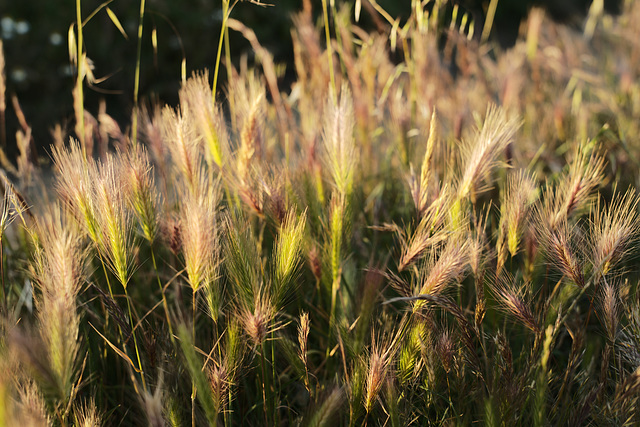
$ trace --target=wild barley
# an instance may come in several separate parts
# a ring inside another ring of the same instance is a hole
[[[248,180],[253,169],[259,165],[262,158],[262,154],[264,142],[263,128],[264,114],[263,95],[261,94],[251,103],[251,107],[242,127],[240,139],[240,146],[238,150],[236,164],[237,174],[237,178],[243,186],[249,185]]]
[[[287,215],[282,225],[277,239],[274,245],[274,287],[275,303],[279,302],[285,294],[294,279],[298,269],[303,242],[306,220],[306,213],[297,218],[294,211],[292,209]]]
[[[241,307],[239,317],[244,327],[245,331],[249,337],[254,348],[263,344],[268,335],[273,329],[274,326],[272,322],[277,314],[271,300],[263,289],[260,293],[256,294],[253,303],[253,307],[245,305]]]
[[[436,295],[442,293],[450,285],[457,282],[463,277],[467,270],[469,265],[469,247],[467,242],[459,242],[452,239],[438,255],[433,254],[421,272],[421,279],[416,294],[425,295]],[[419,300],[414,306],[414,312],[424,305]]]
[[[535,177],[530,177],[524,170],[520,172],[508,175],[506,186],[501,195],[500,208],[500,216],[499,233],[496,247],[498,254],[498,264],[497,271],[499,273],[506,260],[506,253],[507,249],[513,258],[518,251],[522,237],[523,229],[525,226],[529,209],[534,201],[536,196]]]
[[[334,388],[323,401],[316,411],[310,416],[306,425],[310,427],[330,427],[334,421],[335,417],[339,410],[343,405],[344,393],[342,389],[338,388]]]
[[[162,112],[162,130],[163,140],[168,148],[174,167],[178,173],[190,187],[191,191],[196,184],[197,173],[199,166],[200,157],[199,153],[200,139],[196,134],[190,110],[181,109],[176,111],[166,106]]]
[[[495,295],[502,309],[511,315],[525,326],[536,334],[540,333],[540,328],[537,321],[534,316],[529,304],[526,300],[526,285],[522,284],[518,285],[515,279],[506,273],[496,279],[492,287]]]
[[[81,405],[77,406],[74,412],[74,425],[78,427],[99,427],[104,425],[103,415],[101,411],[97,408],[94,400],[91,399]]]
[[[242,217],[234,218],[226,215],[224,231],[226,236],[224,252],[225,266],[228,272],[233,289],[239,298],[241,303],[248,305],[253,304],[254,299],[254,295],[258,293],[262,278],[261,276],[262,266],[256,242],[253,235],[247,229],[246,225],[241,223]]]
[[[129,203],[131,205],[141,227],[143,237],[152,245],[158,233],[158,194],[154,180],[153,169],[150,163],[145,149],[140,144],[129,153],[128,162],[124,165],[127,175],[127,189]]]
[[[581,287],[585,285],[582,262],[575,248],[579,246],[574,241],[576,238],[576,233],[573,226],[568,223],[566,218],[557,221],[553,226],[544,223],[545,220],[540,221],[540,225],[536,226],[542,242],[546,249],[548,258],[551,263],[555,264],[560,271],[575,284]]]
[[[228,138],[226,128],[221,114],[215,103],[209,84],[209,77],[206,71],[201,74],[195,74],[189,79],[185,83],[180,90],[180,97],[181,105],[187,108],[189,112],[189,118],[193,120],[198,133],[203,137],[208,153],[207,158],[209,158],[221,169],[228,158]]]
[[[427,208],[429,192],[428,192],[433,172],[432,160],[437,136],[437,118],[435,108],[431,116],[429,132],[425,152],[421,166],[419,181],[414,175],[412,166],[412,178],[410,186],[414,204],[419,215],[422,215]]]
[[[305,374],[304,381],[305,387],[310,394],[311,392],[309,381],[308,356],[308,338],[310,330],[310,326],[309,313],[303,312],[300,316],[298,331],[299,357],[303,364],[305,370]]]
[[[600,199],[594,209],[590,226],[590,231],[592,250],[592,261],[596,274],[604,276],[608,274],[625,256],[630,250],[632,244],[637,240],[640,227],[640,217],[637,210],[640,197],[632,190],[628,190],[624,195],[615,192],[608,208]]]
[[[357,164],[356,148],[353,135],[354,121],[351,94],[345,85],[341,91],[339,99],[329,99],[325,113],[325,119],[323,131],[323,138],[325,149],[325,164],[332,178],[332,182],[340,195],[348,198],[352,193]]]
[[[37,301],[40,335],[45,345],[48,361],[55,376],[56,395],[65,403],[72,397],[72,390],[77,373],[76,360],[80,345],[79,338],[80,319],[76,300],[83,282],[85,273],[86,251],[79,231],[73,223],[68,219],[59,206],[54,206],[51,211],[38,221],[38,247],[34,258],[35,280],[41,293]]]
[[[607,281],[603,281],[600,294],[599,295],[601,315],[601,320],[605,328],[607,339],[612,346],[616,341],[618,325],[619,324],[620,306],[618,293],[616,287]]]
[[[479,185],[483,181],[490,171],[498,165],[498,157],[513,140],[519,125],[518,119],[512,116],[508,116],[506,111],[491,105],[487,111],[484,123],[477,131],[473,142],[464,147],[464,171],[457,186],[459,199],[463,199],[470,195],[474,200],[477,194],[485,188]]]
[[[435,350],[439,357],[443,367],[446,373],[449,374],[453,366],[453,362],[455,349],[455,345],[453,339],[451,330],[444,329],[439,335],[436,339],[435,346]]]
[[[83,154],[79,142],[71,140],[68,150],[55,148],[53,152],[53,158],[58,170],[56,187],[60,198],[72,208],[78,220],[83,226],[91,239],[98,248],[102,244],[97,215],[97,207],[94,200],[94,186],[98,179],[98,172],[94,162],[87,160]]]
[[[133,217],[127,205],[125,190],[122,173],[123,166],[120,160],[110,155],[104,164],[100,165],[97,180],[94,184],[94,191],[92,203],[96,210],[96,218],[100,233],[99,250],[103,251],[104,255],[120,284],[126,289],[134,267],[133,250]]]
[[[227,403],[229,381],[228,380],[228,373],[224,364],[221,365],[210,367],[207,372],[212,395],[213,404],[217,414],[222,414]]]
[[[367,414],[370,413],[386,379],[391,361],[391,354],[389,348],[382,348],[388,346],[384,341],[381,343],[376,341],[375,337],[372,337],[372,342],[368,362],[364,399],[364,407]]]
[[[52,420],[48,413],[45,400],[33,382],[29,382],[18,388],[19,394],[19,398],[13,414],[9,413],[9,421],[7,425],[16,425],[38,427],[52,425]]]
[[[186,272],[188,281],[194,292],[198,291],[201,285],[207,286],[215,278],[216,270],[218,264],[219,236],[217,221],[218,206],[220,199],[219,184],[201,167],[194,174],[194,179],[184,191],[180,213],[182,251],[184,255]]]
[[[440,244],[448,239],[449,235],[443,228],[451,198],[449,191],[444,187],[439,195],[426,209],[415,230],[406,245],[404,245],[398,268],[400,272],[424,256],[426,251],[431,247],[436,247]]]
[[[552,227],[557,223],[561,221],[575,212],[580,212],[583,208],[589,204],[592,193],[601,183],[604,175],[605,161],[603,156],[593,153],[587,158],[589,149],[583,148],[577,148],[575,156],[571,163],[567,172],[560,184],[553,199],[554,207],[554,211],[549,223]]]

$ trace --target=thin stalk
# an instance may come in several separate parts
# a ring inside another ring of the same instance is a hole
[[[125,296],[127,303],[129,318],[132,328],[131,333],[133,337],[137,360],[141,378],[142,384],[145,391],[147,390],[145,377],[143,369],[141,363],[140,355],[135,332],[135,326],[132,314],[130,300],[126,286],[124,286]]]
[[[269,425],[268,418],[269,420],[268,413],[268,407],[267,396],[268,380],[266,372],[265,363],[265,346],[264,341],[261,345],[261,354],[260,361],[261,359],[262,383],[263,387],[262,388],[263,401],[263,405],[265,420],[265,426]]]
[[[134,105],[132,121],[132,141],[134,148],[137,144],[138,111],[139,86],[141,59],[142,42],[143,28],[143,21],[145,10],[145,0],[140,0],[140,6],[137,47],[136,64],[134,80]]]
[[[271,390],[273,417],[273,425],[278,427],[278,422],[276,406],[276,395],[277,397],[276,388],[276,382],[275,359],[275,349],[273,344],[274,342],[273,331],[271,332],[272,340],[270,347],[271,351],[271,362],[273,385]]]
[[[496,11],[497,10],[498,0],[491,0],[488,8],[486,17],[481,37],[481,41],[486,42],[490,35],[494,20]]]
[[[223,42],[225,38],[226,31],[228,15],[229,11],[229,0],[223,0],[223,20],[222,22],[219,40],[216,58],[215,68],[214,70],[212,90],[212,94],[214,101],[216,97],[217,83],[219,71]]]
[[[84,117],[83,85],[84,73],[84,62],[82,57],[83,43],[83,24],[81,10],[81,0],[76,0],[77,37],[77,49],[76,53],[77,67],[77,72],[76,89],[78,98],[78,102],[82,110],[78,116],[79,122],[80,135],[77,135],[81,143],[83,158],[86,158],[85,134]]]
[[[168,306],[162,283],[159,274],[155,257],[154,250],[151,243],[151,256],[154,269],[156,273],[157,282],[160,289],[161,294],[166,317],[169,329],[171,341],[175,343],[172,325],[171,323]]]
[[[324,22],[327,53],[331,86],[330,90],[333,96],[336,92],[336,86],[334,74],[333,63],[333,54],[331,44],[330,30],[329,23],[328,9],[327,0],[322,0]]]
[[[192,292],[192,329],[193,345],[196,346],[195,333],[196,308],[196,293],[195,288]],[[195,427],[195,402],[197,390],[195,379],[192,379],[192,393],[191,397],[192,409],[192,427]]]

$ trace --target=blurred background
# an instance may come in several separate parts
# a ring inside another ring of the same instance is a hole
[[[68,34],[76,13],[73,1],[35,0],[24,2],[2,0],[0,4],[0,34],[4,48],[7,91],[7,153],[10,159],[16,155],[15,133],[19,125],[12,103],[12,97],[18,101],[30,126],[40,155],[44,155],[42,148],[52,144],[51,129],[58,122],[68,131],[72,131],[74,71],[69,62]],[[186,57],[187,73],[214,67],[222,16],[221,1],[195,0],[147,0],[144,22],[140,100],[158,100],[174,105],[177,101],[182,59]],[[120,123],[123,129],[127,127],[132,108],[139,2],[133,1],[113,0],[108,5],[121,22],[128,37],[122,35],[103,8],[83,27],[87,55],[93,62],[97,83],[85,89],[85,108],[94,115],[102,99],[106,102],[107,112]],[[271,0],[268,6],[245,1],[236,4],[231,16],[254,30],[261,44],[274,55],[275,62],[285,68],[280,82],[282,90],[287,90],[287,84],[293,77],[291,34],[292,17],[302,6],[302,0]],[[522,0],[500,0],[498,4],[492,34],[497,45],[506,48],[513,43],[518,33],[520,23],[532,6],[543,6],[553,18],[579,29],[590,4],[589,0],[534,1]],[[243,57],[252,62],[251,48],[241,35],[230,31],[232,59],[236,65]],[[476,28],[480,28],[490,1],[459,0],[459,7],[474,17]],[[409,14],[410,0],[378,0],[379,4],[392,15],[401,19]],[[85,18],[101,5],[102,1],[82,0],[82,13]],[[369,30],[376,29],[364,6],[359,25]],[[605,7],[609,12],[617,13],[620,0],[606,0]],[[312,0],[315,15],[321,17],[321,0]],[[157,35],[157,50],[152,45],[152,31]],[[220,87],[224,88],[225,73],[222,68]]]

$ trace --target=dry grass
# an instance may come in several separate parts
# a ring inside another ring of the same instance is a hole
[[[349,5],[325,4],[321,29],[313,22],[312,2],[306,0],[292,30],[296,78],[288,94],[278,89],[278,67],[252,31],[230,17],[225,23],[251,42],[259,68],[229,69],[225,100],[213,93],[208,72],[197,73],[182,83],[177,107],[158,105],[137,108],[140,132],[130,136],[101,107],[95,117],[83,108],[80,90],[87,75],[76,79],[76,141],[57,127],[52,157],[54,186],[31,155],[30,129],[22,116],[19,167],[9,167],[2,180],[0,348],[0,425],[320,425],[637,425],[640,421],[636,403],[640,394],[640,314],[636,258],[639,238],[640,80],[640,4],[627,1],[622,16],[606,16],[592,8],[583,34],[551,22],[540,9],[532,11],[516,44],[505,50],[470,32],[471,13],[446,1],[425,8],[415,0],[410,18],[398,25],[378,5],[361,9],[375,19],[380,31],[369,34],[352,22]]]

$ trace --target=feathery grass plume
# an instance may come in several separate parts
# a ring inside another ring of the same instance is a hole
[[[605,328],[607,339],[612,346],[616,340],[620,312],[619,299],[617,288],[606,280],[604,280],[599,294],[601,314],[600,318]]]
[[[185,324],[179,324],[177,328],[177,335],[179,338],[180,347],[184,356],[188,370],[197,391],[196,396],[205,413],[209,425],[217,425],[218,417],[214,403],[211,388],[207,376],[203,371],[203,364],[201,359],[196,352],[190,330]]]
[[[12,421],[6,425],[11,425],[29,427],[37,427],[52,426],[53,423],[47,409],[47,404],[44,398],[38,390],[35,383],[29,381],[25,384],[20,385],[18,389],[19,395],[17,404],[14,409],[13,414],[9,414]]]
[[[140,398],[142,407],[147,419],[149,427],[164,427],[165,425],[163,413],[163,391],[162,380],[160,380],[156,386],[153,394],[148,390],[144,390]],[[162,372],[160,376],[162,379]]]
[[[208,286],[214,280],[219,259],[219,235],[217,221],[217,215],[220,198],[219,181],[215,180],[202,166],[195,171],[194,180],[184,191],[180,208],[182,251],[184,255],[185,267],[188,281],[193,291],[197,292],[202,285]],[[217,318],[217,306],[216,313],[211,314]]]
[[[77,219],[84,227],[94,244],[98,247],[102,244],[98,221],[97,207],[94,200],[94,186],[98,178],[98,172],[95,163],[85,158],[78,141],[72,139],[68,149],[54,147],[52,153],[54,162],[58,170],[56,188],[61,199],[72,208]]]
[[[469,245],[468,241],[460,241],[456,239],[451,239],[436,257],[435,252],[420,271],[420,280],[419,284],[420,288],[415,290],[415,294],[423,294],[436,295],[441,293],[452,283],[459,282],[466,273],[469,266]],[[424,306],[423,301],[415,301],[413,309],[414,313]]]
[[[492,105],[488,108],[482,128],[477,130],[476,135],[472,143],[468,144],[464,147],[464,172],[458,184],[458,198],[463,199],[470,195],[474,201],[477,194],[485,189],[479,185],[498,164],[497,158],[513,140],[519,127],[519,120],[514,116],[508,116],[504,109]]]
[[[543,208],[538,212],[536,229],[545,249],[548,260],[558,268],[560,272],[578,286],[584,287],[585,283],[582,265],[582,261],[575,250],[576,246],[577,233],[574,228],[575,226],[569,224],[566,217],[558,219],[553,226],[546,222],[549,218],[547,209]]]
[[[125,165],[127,176],[127,189],[129,203],[131,205],[141,227],[143,237],[151,244],[155,241],[158,233],[158,213],[159,193],[155,186],[153,170],[146,151],[142,145],[138,144],[128,155],[128,160]]]
[[[451,195],[446,186],[443,186],[440,195],[426,209],[407,244],[403,245],[402,254],[398,266],[398,271],[403,271],[425,255],[425,252],[431,247],[437,247],[439,244],[448,239],[449,234],[442,229],[448,214],[448,207],[451,201]]]
[[[46,350],[47,358],[53,373],[57,396],[65,405],[72,396],[72,390],[77,374],[76,360],[80,345],[79,341],[80,317],[75,303],[85,276],[85,248],[79,231],[57,204],[38,221],[37,232],[39,245],[34,256],[35,282],[40,292],[40,297],[35,300],[38,310],[38,328]]]
[[[637,242],[640,229],[640,217],[638,213],[638,205],[640,197],[632,188],[623,195],[616,191],[608,208],[600,198],[593,211],[590,226],[590,234],[592,250],[592,260],[594,268],[599,275],[606,276],[632,249],[632,245]]]
[[[604,178],[605,158],[601,155],[591,151],[586,147],[582,147],[578,146],[574,157],[565,176],[560,183],[553,199],[554,209],[553,215],[550,219],[549,224],[553,226],[564,218],[567,218],[575,212],[580,212],[590,204],[592,192],[601,184]]]
[[[529,303],[526,299],[527,288],[525,284],[518,285],[517,281],[507,272],[503,272],[500,276],[495,279],[492,288],[494,294],[500,306],[503,310],[511,315],[525,326],[536,334],[540,333],[540,329],[531,309]]]
[[[419,213],[422,215],[427,207],[428,199],[428,189],[433,173],[432,165],[431,164],[435,146],[437,135],[437,117],[435,107],[432,113],[426,148],[421,168],[419,191],[417,193],[417,197],[414,197],[414,202]]]
[[[103,415],[101,411],[97,408],[93,399],[89,399],[89,400],[81,405],[77,406],[74,412],[74,427],[99,427],[104,425]]]
[[[424,322],[414,322],[410,328],[408,333],[399,351],[396,369],[397,369],[397,377],[399,381],[403,386],[407,386],[415,382],[418,378],[423,367],[421,355],[421,348],[427,340],[427,330]]]
[[[309,381],[308,356],[308,337],[310,329],[310,324],[309,315],[307,312],[303,312],[300,317],[298,328],[299,357],[303,364],[305,370],[305,374],[304,381],[305,387],[310,394],[311,392]]]
[[[199,151],[200,139],[196,134],[191,116],[191,112],[183,108],[176,111],[169,107],[165,107],[162,112],[162,135],[168,149],[172,161],[176,170],[185,180],[189,185],[191,190],[196,185],[197,173],[199,166],[200,158]]]
[[[266,87],[264,77],[255,69],[247,69],[244,67],[239,73],[234,69],[230,69],[228,85],[226,96],[229,101],[229,107],[232,129],[236,135],[241,136],[243,127],[247,123],[252,109],[256,108],[255,101],[262,102],[266,97]],[[266,105],[264,105],[258,108],[262,108]],[[266,111],[261,112],[266,114]]]
[[[393,356],[391,347],[384,339],[376,341],[374,333],[372,330],[372,340],[370,352],[368,359],[366,380],[365,387],[365,392],[363,398],[364,407],[367,414],[370,413],[386,380]]]
[[[227,403],[229,382],[228,379],[228,373],[224,364],[217,364],[216,366],[208,367],[207,371],[214,407],[218,414],[222,413]]]
[[[437,354],[446,373],[449,374],[453,366],[452,367],[454,356],[456,350],[456,346],[453,339],[453,334],[451,330],[444,328],[441,332],[436,338],[434,347]]]
[[[627,420],[632,421],[632,418],[638,416],[638,409],[637,402],[640,395],[640,367],[638,367],[630,374],[621,383],[617,384],[613,401],[614,407],[623,414],[627,415]]]
[[[167,147],[164,141],[163,128],[163,111],[158,103],[151,107],[144,105],[140,108],[141,133],[143,138],[146,143],[154,163],[159,169],[159,174],[165,181],[167,177],[166,163],[167,151]]]
[[[200,73],[194,73],[191,78],[187,80],[180,90],[179,94],[181,106],[189,111],[189,118],[194,121],[198,134],[202,137],[207,148],[207,159],[209,164],[211,164],[211,160],[221,169],[228,156],[229,149],[227,132],[222,115],[215,103],[209,84],[209,80],[208,71]]]
[[[343,405],[344,393],[341,388],[334,388],[323,401],[321,405],[308,417],[308,421],[303,424],[309,427],[328,427],[335,424],[335,417]]]
[[[126,194],[126,184],[124,180],[122,159],[113,155],[108,155],[106,160],[99,168],[92,201],[96,211],[96,219],[101,236],[99,249],[103,252],[109,266],[122,286],[126,289],[134,267],[133,244],[133,216],[127,205]]]
[[[467,356],[473,373],[482,379],[482,373],[480,360],[476,352],[474,341],[478,337],[478,332],[473,327],[466,317],[461,307],[450,298],[444,295],[432,294],[423,294],[410,297],[393,299],[395,300],[423,302],[434,304],[451,314],[455,319],[457,323],[462,341],[467,349]],[[388,302],[392,302],[393,300],[388,300]]]
[[[535,176],[530,176],[526,171],[522,170],[516,173],[510,173],[507,178],[506,188],[503,189],[500,199],[500,216],[499,233],[496,245],[496,249],[498,253],[497,264],[498,262],[497,272],[499,273],[506,260],[506,252],[508,251],[512,257],[516,255],[521,241],[524,226],[526,222],[529,209],[535,200],[536,194]]]
[[[251,340],[254,348],[256,348],[264,343],[268,334],[273,331],[275,327],[272,323],[277,313],[277,312],[269,295],[264,289],[260,289],[254,296],[254,300],[251,305],[241,303],[239,310],[238,317],[243,325],[245,331]]]
[[[4,245],[5,245],[4,239],[5,233],[10,225],[16,217],[21,217],[26,207],[20,200],[18,196],[13,189],[13,186],[6,175],[0,171],[0,187],[4,193],[0,207],[0,277],[2,296],[0,303],[0,310],[6,310],[8,307],[8,292],[6,285],[4,273],[5,265]]]
[[[251,107],[247,115],[244,120],[240,136],[240,146],[238,150],[236,163],[237,177],[241,185],[247,186],[249,184],[248,180],[253,167],[255,168],[261,161],[264,142],[263,127],[264,115],[264,96],[261,92],[251,103]]]
[[[233,381],[236,371],[241,365],[244,351],[246,346],[242,336],[242,329],[238,319],[232,316],[228,321],[226,325],[225,354],[224,363],[229,373],[229,382]]]
[[[275,303],[278,304],[282,299],[296,276],[301,260],[301,253],[303,245],[304,234],[306,223],[306,212],[296,218],[295,212],[292,208],[286,216],[274,245],[274,295]]]
[[[226,215],[224,228],[226,237],[225,242],[224,255],[224,263],[231,280],[232,288],[243,304],[248,305],[253,304],[254,296],[257,292],[262,279],[261,272],[263,271],[261,259],[258,253],[257,243],[255,239],[241,217],[236,218]]]
[[[346,377],[347,388],[346,388],[349,405],[350,417],[350,426],[356,426],[356,421],[361,415],[364,408],[365,385],[367,380],[368,372],[369,362],[364,355],[359,355],[354,358],[351,368],[351,373]]]
[[[323,134],[323,138],[325,149],[325,165],[329,171],[334,185],[340,195],[348,198],[352,194],[358,156],[353,135],[354,127],[354,119],[351,93],[346,85],[342,86],[339,99],[329,99],[325,111]]]

